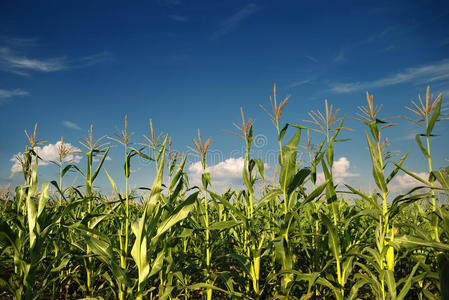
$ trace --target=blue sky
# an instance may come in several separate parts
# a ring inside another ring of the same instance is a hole
[[[406,113],[404,108],[430,85],[433,93],[449,95],[449,2],[441,1],[320,1],[204,1],[161,0],[157,1],[1,1],[0,9],[0,185],[20,183],[20,176],[9,179],[13,156],[24,150],[26,142],[23,130],[31,131],[36,121],[39,127],[37,136],[53,146],[63,135],[66,142],[80,148],[79,137],[86,135],[89,125],[94,123],[96,136],[112,135],[117,127],[123,127],[124,115],[128,115],[130,131],[135,132],[135,141],[148,132],[148,120],[152,117],[156,131],[168,133],[173,137],[175,150],[184,153],[199,127],[205,137],[213,136],[212,152],[221,154],[208,162],[223,184],[236,180],[231,170],[237,164],[243,147],[241,141],[222,130],[233,130],[232,122],[238,122],[240,106],[247,116],[255,119],[255,134],[264,134],[264,141],[255,154],[262,156],[276,148],[275,130],[259,104],[268,105],[276,82],[279,99],[292,95],[282,116],[285,122],[302,123],[311,109],[324,109],[324,98],[349,116],[345,125],[356,130],[342,134],[351,141],[337,145],[336,158],[342,164],[344,181],[359,186],[373,185],[367,178],[372,173],[362,125],[349,117],[357,113],[357,106],[365,104],[365,91],[373,92],[375,102],[384,104],[381,116],[388,117]],[[392,150],[411,151],[406,167],[415,172],[426,172],[426,163],[415,145],[414,136],[418,129],[404,120],[398,120],[399,126],[386,130]],[[435,131],[442,135],[431,141],[435,168],[446,166],[449,122],[441,122]],[[152,166],[135,160],[132,182],[135,186],[150,186],[154,172]],[[111,152],[111,159],[106,166],[118,183],[122,182],[122,148],[116,147]],[[42,164],[41,170],[42,180],[56,178],[56,166]],[[97,183],[108,190],[107,180],[102,176]],[[274,171],[274,159],[266,158],[270,170]]]

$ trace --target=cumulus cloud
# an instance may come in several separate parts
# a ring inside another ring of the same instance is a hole
[[[38,161],[39,166],[44,166],[49,164],[50,162],[59,160],[58,150],[61,146],[61,141],[59,141],[55,144],[49,144],[42,147],[35,147],[35,150],[40,158],[42,159]],[[64,143],[64,145],[71,153],[64,158],[64,163],[79,163],[82,157],[80,155],[76,155],[75,152],[81,151],[78,147],[73,146],[69,143]],[[16,172],[21,170],[20,162],[18,158],[22,159],[24,158],[23,153],[19,152],[10,159],[13,164],[11,168],[11,172]]]
[[[230,158],[217,164],[206,167],[206,172],[210,173],[212,178],[216,180],[223,181],[229,181],[233,179],[241,178],[244,165],[244,160],[242,156],[238,158]],[[194,178],[201,180],[202,166],[200,160],[198,162],[191,164],[188,169],[192,174]]]
[[[333,175],[334,183],[336,184],[340,184],[344,183],[346,178],[355,177],[357,177],[361,175],[357,173],[353,173],[349,172],[350,165],[350,161],[345,157],[340,157],[338,160],[334,161],[333,166]],[[317,174],[317,181],[320,182],[324,182],[325,178],[324,173],[323,174],[322,172]]]
[[[237,158],[230,158],[216,164],[212,165],[206,167],[206,172],[211,173],[211,179],[215,189],[225,188],[229,187],[233,184],[242,184],[242,174],[244,166],[244,157],[239,157]],[[187,168],[190,174],[190,180],[192,184],[197,185],[201,185],[202,166],[200,161],[192,164]],[[265,169],[269,169],[269,165],[265,164]]]
[[[418,186],[422,186],[424,184],[407,174],[401,174],[403,175],[398,175],[392,180],[390,184],[389,189],[391,192],[402,192],[407,191],[413,188]],[[412,172],[412,173],[421,178],[427,180],[428,176],[428,174],[424,172]]]

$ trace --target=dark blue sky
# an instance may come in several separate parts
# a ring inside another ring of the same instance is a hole
[[[430,85],[434,93],[449,94],[449,3],[445,1],[276,1],[200,1],[161,0],[151,1],[1,1],[0,9],[0,186],[10,182],[11,158],[25,147],[24,129],[31,130],[35,122],[39,124],[39,138],[53,145],[64,135],[66,141],[77,147],[79,138],[93,124],[98,135],[112,135],[117,126],[122,127],[124,116],[128,115],[130,129],[135,132],[136,141],[143,134],[148,134],[148,119],[152,118],[156,128],[173,136],[175,149],[183,153],[199,127],[205,137],[213,136],[212,150],[222,153],[220,158],[209,162],[211,166],[229,158],[241,156],[241,141],[222,130],[233,130],[232,123],[237,122],[241,105],[248,117],[256,118],[255,133],[266,135],[267,143],[262,150],[275,149],[275,135],[271,123],[258,105],[267,105],[276,81],[279,99],[291,95],[283,116],[284,121],[301,123],[311,109],[323,110],[325,98],[349,116],[353,116],[359,105],[365,105],[365,91],[373,92],[375,102],[384,104],[381,116],[387,117],[406,113],[404,108]],[[352,141],[337,146],[336,159],[346,157],[350,164],[345,172],[361,176],[347,176],[348,182],[364,185],[364,176],[370,174],[368,152],[362,126],[349,117],[345,125],[356,130],[343,134]],[[414,172],[426,172],[426,164],[414,144],[415,127],[399,119],[400,126],[388,130],[393,149],[405,151],[413,147],[407,166]],[[436,129],[442,136],[432,141],[435,167],[447,166],[448,126],[447,122],[439,124]],[[138,186],[151,183],[153,168],[136,163],[134,183]],[[106,164],[119,183],[122,171],[121,148],[111,150],[111,160]],[[42,166],[44,181],[58,172],[54,166]]]

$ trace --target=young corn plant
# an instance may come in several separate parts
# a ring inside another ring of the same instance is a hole
[[[81,138],[80,143],[87,149],[84,153],[86,157],[86,174],[77,169],[85,178],[85,198],[87,202],[87,214],[91,215],[93,211],[95,197],[93,188],[93,184],[98,175],[109,152],[109,143],[102,142],[105,137],[104,135],[95,141],[93,131],[93,125],[91,125],[87,136]],[[89,257],[85,259],[86,279],[86,291],[89,296],[93,297],[93,280],[92,276],[93,272],[93,259],[91,256],[91,249],[89,243],[86,246],[86,252]],[[93,171],[93,167],[94,157],[96,157],[101,154],[101,159],[95,171]],[[90,220],[87,225],[89,229],[94,229],[98,222],[91,223]]]
[[[396,124],[377,118],[382,106],[375,106],[373,100],[373,96],[366,92],[367,106],[358,107],[361,113],[357,113],[357,119],[369,127],[370,135],[365,131],[367,141],[372,163],[373,177],[377,187],[381,192],[373,195],[372,198],[357,191],[347,185],[350,190],[360,196],[372,202],[376,210],[379,210],[378,224],[375,231],[376,239],[376,251],[368,246],[364,251],[368,254],[366,257],[370,261],[379,275],[378,280],[373,277],[369,281],[362,277],[361,284],[364,282],[370,284],[373,292],[380,299],[388,299],[389,292],[396,300],[396,282],[394,274],[396,259],[394,249],[391,243],[394,239],[396,230],[391,219],[394,215],[393,210],[389,210],[387,199],[388,193],[388,184],[394,177],[408,154],[403,155],[396,167],[389,176],[385,176],[385,168],[390,158],[395,155],[395,151],[387,151],[389,144],[387,138],[383,139],[381,135],[382,130]],[[398,296],[398,299],[402,299],[408,291],[407,285],[405,285]],[[411,281],[417,269],[418,265],[415,266],[407,279]],[[369,274],[374,275],[366,266],[359,263],[358,265]],[[378,195],[381,199],[381,207],[379,207],[376,201]],[[403,196],[396,197],[396,202],[403,201]]]
[[[335,292],[336,299],[343,299],[344,295],[344,289],[347,278],[344,277],[349,273],[343,271],[342,255],[339,235],[337,227],[339,222],[338,198],[333,178],[334,148],[334,143],[345,141],[336,139],[342,129],[351,130],[342,126],[345,118],[336,118],[340,108],[333,110],[333,105],[329,106],[327,100],[325,100],[325,115],[318,110],[307,113],[311,119],[305,121],[317,127],[311,129],[324,135],[324,139],[319,148],[312,163],[314,173],[312,181],[315,185],[316,177],[316,170],[317,160],[321,162],[322,167],[325,179],[327,183],[326,188],[326,198],[327,204],[332,208],[333,222],[328,222],[329,220],[326,215],[320,214],[320,219],[327,228],[329,235],[329,246],[332,250],[336,265],[337,277],[337,282],[340,288],[331,287]],[[349,258],[345,266],[350,267],[353,261]],[[321,148],[325,147],[324,151],[321,155]]]
[[[434,100],[434,95],[430,93],[430,86],[428,86],[426,92],[425,104],[424,104],[420,94],[419,97],[419,104],[412,100],[412,107],[406,107],[406,109],[415,114],[418,117],[415,119],[401,115],[401,117],[410,121],[422,128],[426,132],[416,135],[416,141],[421,151],[427,160],[429,174],[433,174],[430,144],[430,138],[434,136],[432,133],[437,121],[448,120],[447,118],[441,118],[441,110],[443,95],[439,94]],[[431,200],[433,213],[434,239],[439,242],[438,223],[438,218],[435,214],[437,207],[434,186],[435,176],[429,176]],[[422,138],[425,138],[425,146],[423,145]]]
[[[130,204],[129,185],[129,180],[131,172],[131,158],[137,154],[137,152],[130,150],[130,146],[132,145],[131,138],[134,134],[133,132],[128,132],[128,119],[126,114],[125,119],[125,126],[123,130],[119,130],[115,135],[115,137],[110,137],[108,138],[119,143],[124,147],[124,157],[125,163],[124,167],[125,173],[125,209],[124,222],[121,222],[121,227],[119,232],[120,250],[120,265],[123,270],[127,270],[127,260],[129,249],[129,241],[130,213],[129,208]],[[122,285],[119,292],[119,299],[121,300],[125,299],[126,287]]]
[[[165,243],[163,237],[177,224],[188,217],[189,213],[193,210],[194,204],[197,200],[198,192],[193,193],[184,201],[172,207],[167,203],[163,201],[162,189],[163,173],[165,158],[165,152],[167,139],[166,138],[161,147],[162,152],[159,158],[158,171],[151,190],[150,196],[142,208],[142,216],[132,224],[132,231],[136,238],[133,247],[131,251],[131,255],[138,269],[138,277],[136,299],[143,299],[143,297],[154,289],[154,287],[147,288],[148,281],[153,275],[157,275],[162,269],[164,261],[171,257],[166,258],[166,245],[159,246]],[[166,289],[160,289],[159,298],[165,298],[169,297],[173,287]],[[160,284],[165,284],[161,281]],[[151,258],[155,255],[154,259]]]
[[[253,126],[254,120],[250,119],[245,121],[243,110],[241,107],[241,115],[242,119],[240,125],[234,124],[241,134],[234,134],[245,141],[245,151],[243,171],[243,177],[247,192],[247,204],[249,204],[246,210],[247,220],[248,224],[245,224],[245,245],[247,256],[250,262],[250,276],[252,283],[252,289],[256,296],[259,297],[261,292],[260,289],[260,267],[261,251],[265,236],[263,235],[259,238],[255,238],[259,235],[255,230],[254,192],[257,178],[257,173],[253,171],[256,164],[260,174],[264,181],[264,167],[263,162],[259,159],[250,159],[250,154],[252,142],[255,138],[253,135]]]
[[[210,173],[206,172],[206,159],[207,151],[211,143],[211,137],[203,143],[201,136],[200,128],[198,130],[198,139],[192,139],[195,148],[189,148],[201,159],[202,173],[203,203],[203,209],[205,233],[205,243],[206,265],[206,275],[207,279],[206,283],[210,285],[212,284],[211,273],[211,252],[210,229],[209,210],[208,199],[208,195],[207,191],[210,184]],[[212,288],[207,288],[207,298],[208,300],[212,299]]]
[[[25,131],[29,143],[22,157],[18,157],[26,184],[16,187],[12,219],[7,220],[0,218],[0,244],[2,248],[2,253],[10,254],[14,264],[14,271],[6,277],[0,275],[0,286],[11,293],[14,299],[38,299],[42,294],[50,280],[51,273],[49,266],[53,265],[52,257],[47,255],[47,250],[50,244],[48,236],[55,227],[57,222],[57,216],[46,212],[46,207],[49,196],[49,182],[43,183],[39,192],[38,179],[38,169],[39,159],[37,146],[43,142],[37,141],[37,123],[31,136]],[[42,284],[36,287],[37,280],[43,280]],[[44,277],[36,277],[43,271]],[[48,264],[42,264],[45,260]]]

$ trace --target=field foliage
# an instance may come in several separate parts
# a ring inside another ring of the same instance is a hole
[[[310,112],[309,119],[301,124],[281,123],[281,114],[289,99],[277,101],[275,90],[268,106],[261,106],[273,123],[279,152],[274,184],[266,178],[264,160],[251,157],[251,146],[257,138],[253,132],[253,120],[246,118],[242,109],[234,134],[242,140],[245,150],[241,189],[230,188],[222,194],[213,189],[206,159],[211,140],[203,138],[199,129],[191,147],[201,162],[203,172],[199,186],[190,185],[186,167],[186,156],[173,155],[171,137],[156,134],[151,121],[149,134],[140,140],[128,132],[127,124],[114,136],[95,139],[93,126],[81,141],[84,151],[83,165],[73,164],[64,158],[72,154],[62,138],[58,148],[60,158],[54,162],[59,168],[60,177],[48,182],[38,183],[39,164],[37,126],[32,134],[26,134],[28,145],[19,160],[24,183],[0,194],[0,298],[5,299],[237,299],[405,299],[449,299],[449,208],[447,201],[449,190],[449,168],[434,169],[430,148],[435,126],[445,118],[442,112],[442,95],[435,97],[428,92],[404,111],[404,118],[416,124],[416,144],[428,166],[428,174],[423,178],[403,168],[409,154],[390,152],[384,132],[394,124],[373,101],[373,97],[367,93],[367,102],[354,117],[365,124],[366,156],[372,162],[372,179],[376,186],[374,191],[364,192],[358,187],[335,183],[333,172],[335,143],[350,142],[339,138],[346,118],[326,101],[324,109]],[[139,157],[152,163],[156,175],[153,185],[139,191],[130,188],[131,163]],[[123,149],[123,187],[119,186],[103,166],[113,143]],[[398,175],[408,174],[420,184],[409,191],[393,195],[389,183]],[[113,197],[103,195],[94,184],[99,174],[106,174],[114,193]],[[81,186],[66,186],[63,178],[70,172],[76,172],[84,179]],[[299,161],[298,148],[304,144],[311,164],[306,167]],[[310,134],[320,135],[322,143],[311,145]],[[317,178],[322,170],[324,179]]]

